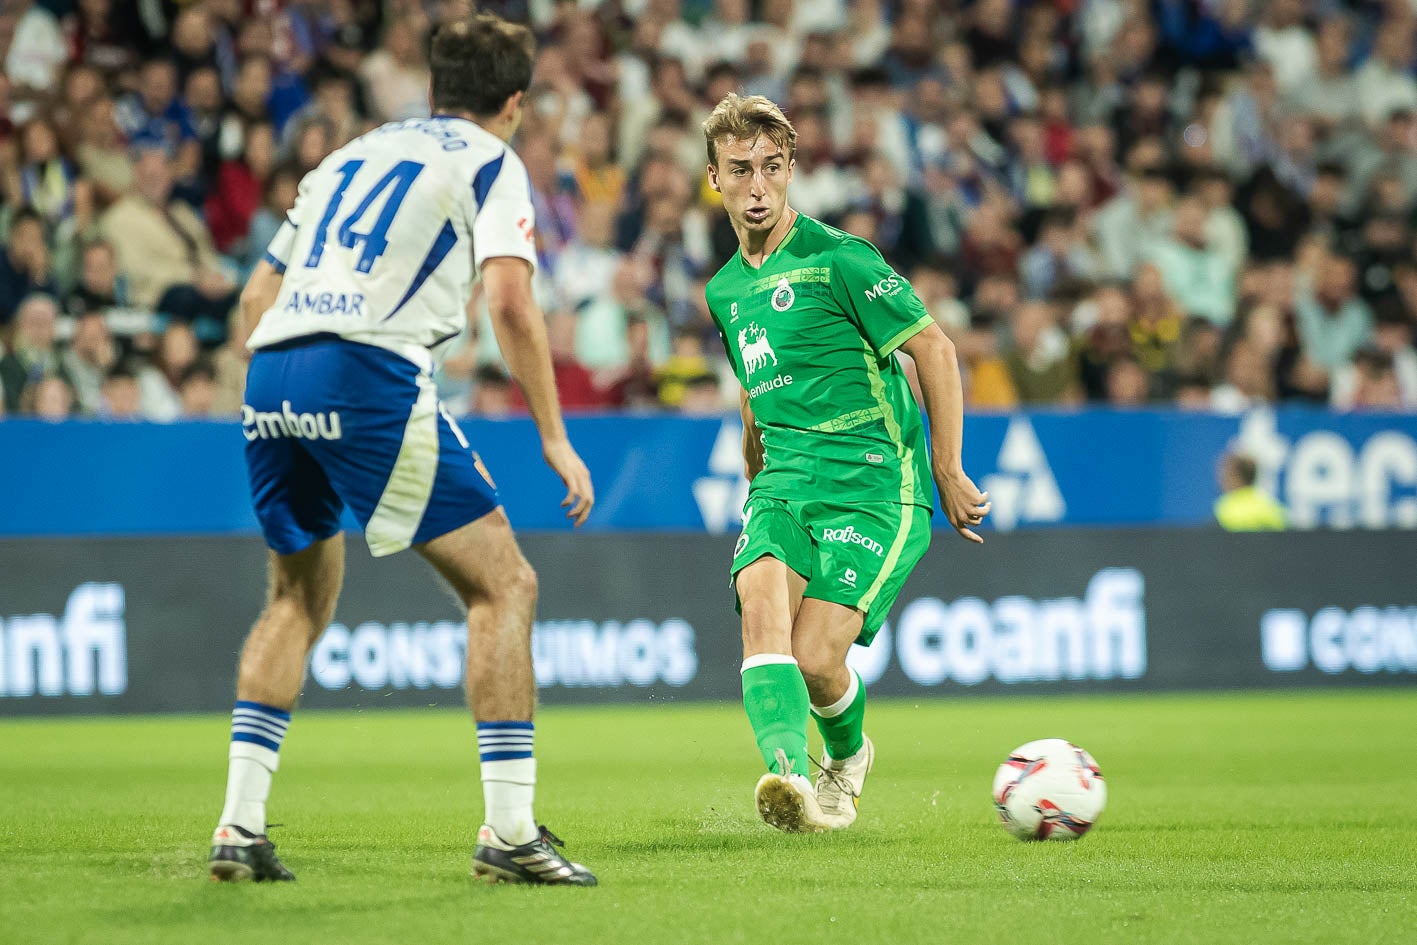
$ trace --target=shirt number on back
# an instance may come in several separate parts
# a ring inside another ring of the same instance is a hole
[[[375,183],[353,210],[338,227],[337,238],[342,247],[360,250],[355,267],[358,272],[367,274],[388,246],[387,233],[409,189],[424,167],[420,162],[401,161]],[[354,177],[364,164],[364,160],[350,160],[337,169],[340,179],[318,224],[306,264],[306,268],[315,268],[320,264],[331,227]],[[383,203],[369,230],[356,230],[381,198]]]

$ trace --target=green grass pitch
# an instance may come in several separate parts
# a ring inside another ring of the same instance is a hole
[[[227,721],[217,716],[0,722],[0,941],[9,945],[252,942],[358,945],[362,943],[863,943],[1389,943],[1417,941],[1417,690],[1314,693],[881,701],[867,717],[879,754],[856,827],[834,836],[785,836],[757,822],[750,799],[760,766],[741,711],[729,705],[544,710],[538,723],[539,813],[602,878],[598,890],[484,886],[468,876],[468,858],[481,807],[473,727],[465,715],[443,710],[295,714],[270,810],[280,851],[300,881],[286,886],[210,884],[203,860],[224,784]],[[1020,742],[1065,736],[1094,752],[1109,783],[1110,805],[1096,830],[1078,843],[1020,844],[996,825],[988,794],[995,766]]]

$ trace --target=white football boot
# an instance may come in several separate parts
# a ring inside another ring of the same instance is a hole
[[[778,768],[786,774],[768,772],[758,781],[755,791],[756,806],[763,820],[769,825],[789,833],[819,833],[832,829],[822,809],[812,784],[806,776],[792,772],[784,751],[778,750]]]
[[[874,747],[872,741],[866,736],[861,750],[851,757],[839,760],[831,758],[824,753],[822,766],[816,777],[816,796],[821,810],[831,829],[842,829],[850,826],[857,817],[860,797],[864,787],[864,782],[872,767],[874,759]]]

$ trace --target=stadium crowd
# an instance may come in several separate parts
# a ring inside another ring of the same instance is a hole
[[[706,181],[700,121],[726,91],[760,92],[782,103],[799,132],[791,204],[878,245],[958,344],[972,408],[1093,402],[1231,410],[1278,401],[1326,403],[1341,409],[1417,409],[1417,252],[1417,3],[1326,0],[974,0],[512,0],[483,7],[534,23],[541,45],[516,149],[526,163],[538,213],[538,282],[562,398],[567,409],[664,409],[707,414],[736,406],[737,390],[703,300],[703,285],[737,245]],[[0,340],[3,413],[47,418],[229,416],[237,412],[248,355],[233,303],[310,167],[372,125],[427,114],[425,43],[438,22],[467,13],[467,3],[406,0],[18,0],[0,10]],[[470,330],[441,369],[440,388],[449,403],[480,415],[505,415],[521,406],[475,296]]]

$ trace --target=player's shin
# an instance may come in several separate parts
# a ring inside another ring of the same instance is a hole
[[[229,760],[229,771],[225,802],[218,826],[235,825],[253,834],[264,834],[266,830],[266,808],[274,773],[278,769],[279,750],[290,721],[290,712],[257,702],[238,700],[233,711]]]
[[[832,759],[843,760],[856,755],[864,746],[863,728],[866,703],[866,690],[855,670],[847,669],[850,680],[846,692],[832,704],[825,706],[812,705],[811,714],[823,739],[827,756]]]
[[[532,749],[535,723],[528,721],[478,721],[477,728],[485,806],[485,821],[502,840],[513,845],[523,844],[537,838],[538,830],[533,811],[536,765]]]
[[[789,655],[775,654],[761,654],[747,658],[742,665],[742,679],[744,706],[759,748],[769,771],[784,775],[791,773],[807,775],[808,769],[806,730],[810,701],[805,681],[795,659]],[[783,752],[791,770],[783,771],[778,761],[778,751]]]

